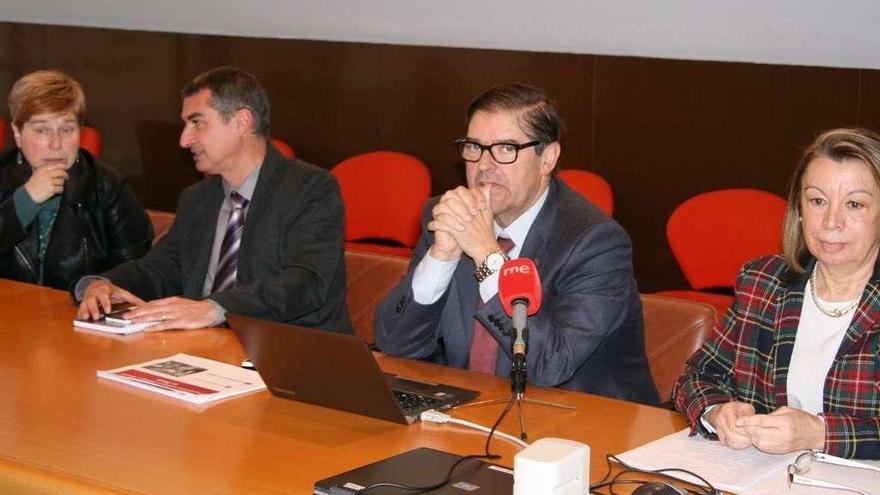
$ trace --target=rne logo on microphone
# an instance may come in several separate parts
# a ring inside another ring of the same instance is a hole
[[[518,264],[503,268],[503,274],[506,276],[512,274],[530,274],[531,270],[530,266],[526,264],[522,264],[520,265]]]

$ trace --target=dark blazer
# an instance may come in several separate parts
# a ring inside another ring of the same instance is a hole
[[[144,210],[122,176],[100,163],[85,150],[80,150],[78,159],[68,171],[68,177],[61,195],[59,208],[46,251],[43,283],[47,286],[67,290],[73,281],[86,274],[107,270],[120,263],[143,256],[151,247],[153,236],[152,226]],[[37,284],[39,267],[37,219],[25,229],[19,222],[13,199],[13,193],[30,179],[33,170],[27,162],[18,163],[18,147],[0,154],[0,277]]]
[[[699,419],[706,407],[735,400],[752,404],[758,414],[765,414],[787,404],[787,374],[798,330],[806,283],[814,265],[812,259],[803,274],[796,273],[780,256],[768,256],[746,264],[738,276],[734,303],[701,348],[689,360],[673,391],[676,408],[685,413],[692,427],[692,434],[703,428]],[[823,416],[826,426],[825,453],[847,458],[880,458],[880,262],[864,290],[855,314],[826,377],[823,392]]]
[[[344,209],[337,181],[326,171],[298,160],[286,160],[272,146],[268,146],[252,199],[249,204],[239,252],[237,283],[234,287],[211,295],[212,299],[231,312],[259,318],[348,333],[353,333],[345,300],[345,269],[343,251]],[[218,213],[225,197],[221,176],[210,176],[183,191],[178,201],[176,218],[168,233],[147,256],[138,261],[121,265],[102,275],[146,300],[178,295],[200,301],[214,240]]]
[[[632,269],[630,240],[623,229],[555,177],[551,182],[547,199],[525,240],[520,256],[535,260],[541,278],[543,301],[541,310],[529,319],[528,380],[539,385],[560,387],[646,403],[657,403],[659,399],[649,370],[645,353],[641,304]],[[431,210],[436,202],[435,197],[427,205],[423,215],[423,232],[406,276],[378,306],[375,321],[376,342],[383,351],[396,356],[427,358],[438,355],[448,364],[463,368],[468,366],[474,317],[478,318],[499,343],[495,374],[508,377],[511,364],[510,334],[512,321],[506,316],[496,295],[477,311],[478,285],[474,277],[475,264],[471,258],[465,256],[459,261],[448,291],[432,305],[421,305],[413,301],[412,283],[413,271],[433,242],[433,235],[424,226],[431,218]]]

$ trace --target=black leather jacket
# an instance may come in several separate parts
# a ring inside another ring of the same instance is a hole
[[[88,152],[80,149],[78,161],[68,170],[69,176],[62,194],[59,209],[50,237],[45,258],[44,285],[67,290],[80,276],[103,272],[124,261],[141,257],[150,249],[154,233],[150,221],[135,195],[121,176],[96,161]],[[39,267],[37,221],[33,222],[26,230],[22,228],[15,211],[13,193],[28,180],[32,172],[27,160],[17,163],[18,148],[0,154],[0,277],[37,284]]]

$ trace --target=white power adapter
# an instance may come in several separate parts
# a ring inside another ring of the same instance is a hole
[[[590,449],[588,445],[570,440],[554,438],[542,438],[517,454],[514,459],[514,495],[584,495],[589,493],[589,473]]]

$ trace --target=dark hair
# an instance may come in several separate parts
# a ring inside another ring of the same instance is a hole
[[[204,89],[210,90],[212,95],[211,106],[227,121],[240,109],[249,109],[254,116],[254,134],[268,139],[270,134],[270,107],[267,95],[258,81],[253,75],[242,69],[235,67],[227,66],[212,69],[198,75],[183,88],[182,93],[184,98],[191,96]]]
[[[839,163],[852,160],[864,163],[868,168],[877,184],[880,185],[880,135],[870,130],[859,128],[840,128],[828,130],[820,134],[805,151],[791,178],[783,227],[783,253],[788,264],[797,272],[804,272],[804,265],[811,256],[806,245],[800,220],[800,212],[803,178],[810,163],[816,159],[824,157]]]
[[[43,113],[53,113],[70,112],[74,114],[80,126],[84,124],[86,108],[84,92],[81,86],[76,80],[64,73],[56,70],[40,70],[26,75],[15,82],[8,96],[8,103],[12,122],[19,130],[32,116]]]
[[[544,145],[559,141],[562,137],[563,124],[554,103],[544,91],[534,86],[522,83],[509,83],[493,87],[476,98],[468,108],[467,115],[468,121],[479,111],[489,112],[510,111],[519,113],[520,122],[524,132],[530,139],[541,143],[536,149],[536,154],[542,154]]]

